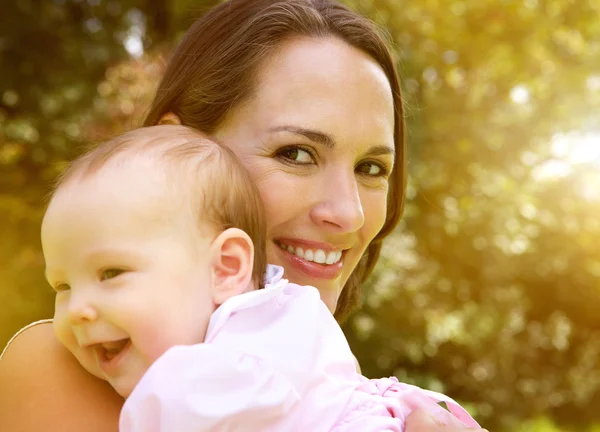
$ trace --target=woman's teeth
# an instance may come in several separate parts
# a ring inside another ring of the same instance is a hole
[[[304,249],[300,247],[295,248],[291,246],[287,246],[282,243],[278,243],[281,248],[305,260],[321,264],[325,264],[329,265],[334,264],[340,261],[342,256],[342,251],[334,251],[326,252],[321,249]]]

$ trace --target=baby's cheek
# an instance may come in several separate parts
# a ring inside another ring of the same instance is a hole
[[[66,306],[66,305],[61,304],[57,299],[55,307],[55,311],[53,319],[53,330],[58,340],[68,349],[72,352],[77,343],[69,323]]]
[[[137,341],[137,348],[141,355],[147,362],[149,366],[159,358],[170,348],[174,346],[164,334],[158,333],[146,333]]]
[[[86,371],[98,378],[105,380],[105,376],[99,368],[92,351],[79,346],[71,328],[67,315],[62,313],[60,309],[56,308],[53,323],[54,333],[59,341],[77,360]]]
[[[185,309],[180,308],[177,314],[161,315],[155,313],[153,319],[140,320],[134,331],[132,325],[132,331],[131,336],[137,346],[138,351],[148,363],[148,366],[154,362],[170,349],[175,346],[186,345],[191,345],[202,342],[203,332],[208,324],[208,318],[204,324],[204,321],[196,309],[193,313],[188,313]]]

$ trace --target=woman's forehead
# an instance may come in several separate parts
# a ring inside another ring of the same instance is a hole
[[[384,71],[376,61],[367,54],[336,37],[313,38],[309,37],[297,37],[284,42],[259,66],[256,92],[260,93],[274,85],[299,88],[311,86],[330,86],[336,83],[340,86],[365,86],[377,91],[379,97],[389,96],[391,101],[391,91],[389,83]]]
[[[243,110],[239,121],[251,121],[263,130],[288,125],[305,128],[325,129],[329,133],[337,135],[344,130],[348,133],[370,134],[374,140],[390,140],[393,146],[394,115],[393,100],[390,86],[385,73],[375,60],[359,50],[334,37],[316,39],[303,37],[286,41],[259,69],[255,91]]]

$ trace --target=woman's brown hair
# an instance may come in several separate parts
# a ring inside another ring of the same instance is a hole
[[[395,122],[395,165],[390,177],[387,214],[384,226],[371,243],[343,289],[334,314],[340,322],[360,303],[360,285],[371,273],[378,259],[383,239],[392,232],[401,217],[404,203],[406,182],[405,131],[402,100],[399,81],[394,62],[386,43],[372,22],[333,0],[229,0],[217,6],[201,17],[193,24],[173,54],[144,124],[148,126],[158,123],[163,115],[170,112],[176,114],[184,125],[193,127],[211,135],[216,131],[231,110],[247,100],[255,90],[258,66],[282,41],[294,36],[323,37],[336,37],[371,56],[381,67],[387,76],[393,95]]]

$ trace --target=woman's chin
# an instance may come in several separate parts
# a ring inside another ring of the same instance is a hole
[[[288,269],[285,265],[275,264],[284,267],[284,278],[288,279],[289,281],[298,285],[307,286],[312,286],[318,289],[321,298],[331,312],[334,313],[338,299],[342,289],[340,278],[333,280],[318,279],[307,276],[303,272],[299,271],[293,267]]]

